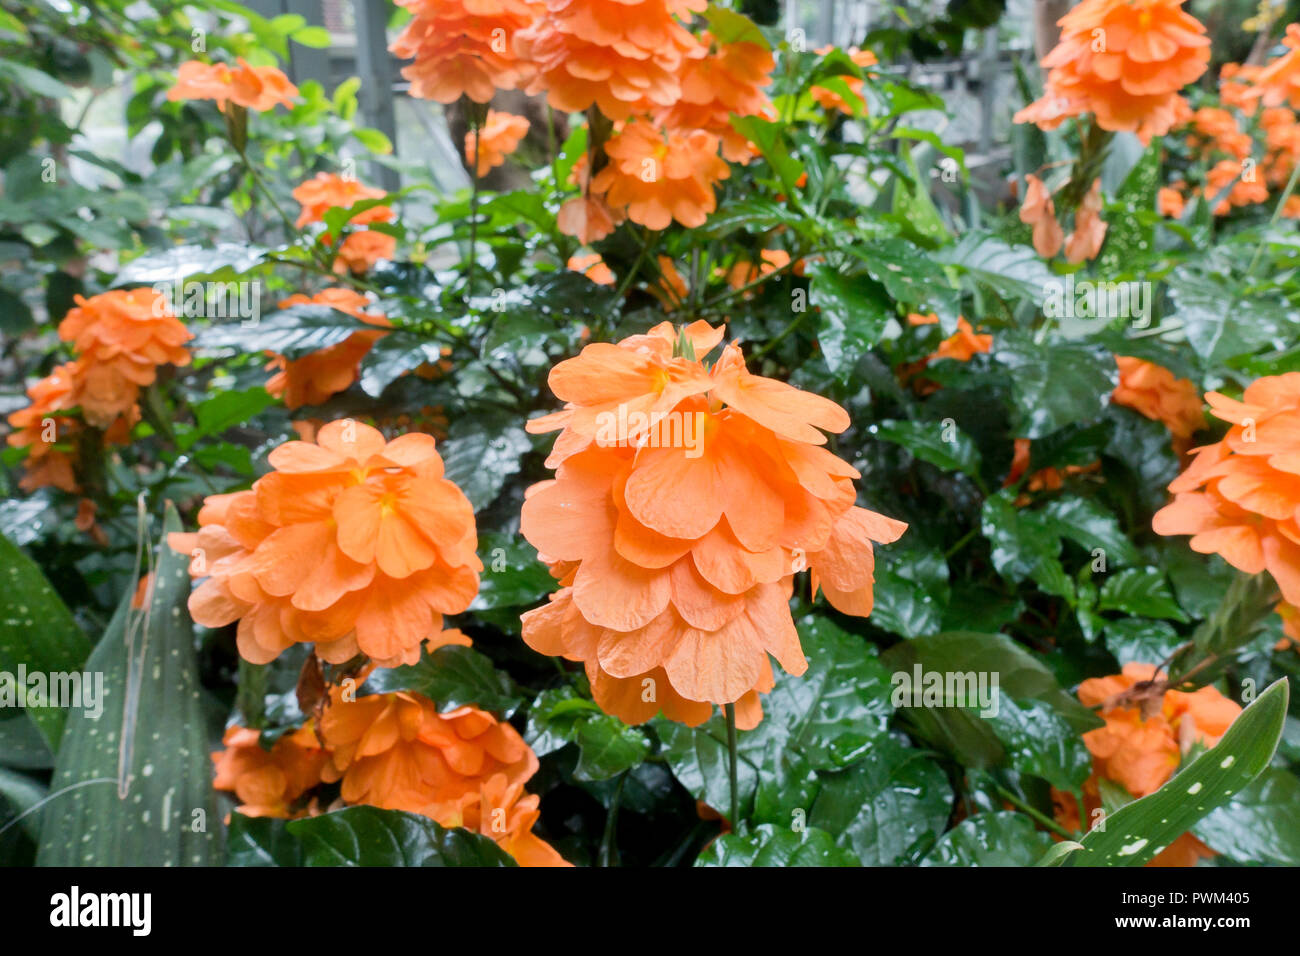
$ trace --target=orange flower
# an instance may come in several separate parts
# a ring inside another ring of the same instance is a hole
[[[1044,183],[1036,176],[1030,174],[1025,176],[1027,184],[1025,199],[1019,211],[1020,221],[1033,227],[1033,245],[1037,253],[1044,258],[1052,258],[1059,252],[1064,239],[1063,230],[1056,218],[1053,200]]]
[[[1049,71],[1043,97],[1016,113],[1014,122],[1034,122],[1042,129],[1054,129],[1065,119],[1090,112],[1103,130],[1134,132],[1144,144],[1170,130],[1185,105],[1178,91],[1204,74],[1210,58],[1210,42],[1201,23],[1181,9],[1184,0],[1083,0],[1058,21],[1062,29],[1060,42],[1041,62]]]
[[[581,273],[598,285],[613,285],[615,281],[615,276],[597,252],[584,255],[573,255],[566,264],[568,269]]]
[[[235,67],[224,63],[206,64],[196,60],[183,63],[178,70],[176,83],[168,92],[167,99],[172,101],[187,100],[214,100],[223,112],[229,102],[259,112],[268,110],[279,104],[290,108],[299,91],[280,70],[271,66],[251,66],[240,57]]]
[[[361,230],[350,234],[339,245],[333,268],[335,272],[341,274],[347,270],[355,274],[365,273],[381,260],[393,260],[396,248],[396,240],[393,236],[374,230]]]
[[[1169,187],[1162,187],[1158,190],[1157,199],[1157,208],[1160,215],[1175,218],[1181,218],[1185,207],[1185,199],[1183,195],[1177,188]]]
[[[155,382],[157,366],[168,364],[184,366],[192,359],[183,344],[194,337],[172,313],[165,295],[143,288],[115,290],[90,297],[75,296],[76,307],[68,311],[59,326],[59,335],[81,354],[75,369],[76,400],[87,423],[106,429],[119,417],[132,415],[140,388]]]
[[[634,115],[672,106],[682,98],[681,74],[684,59],[700,55],[701,44],[676,18],[705,10],[706,0],[545,0],[545,15],[515,36],[515,52],[536,66],[537,76],[527,90],[533,95],[545,89],[550,106],[563,112],[580,112],[595,104],[609,119],[622,120]]]
[[[570,199],[563,204],[557,215],[557,226],[560,232],[576,238],[586,246],[605,238],[613,232],[617,221],[621,222],[624,217],[610,209],[601,198],[581,196]]]
[[[702,129],[720,137],[724,159],[735,162],[747,162],[757,154],[756,148],[730,125],[731,116],[773,116],[773,107],[763,87],[769,86],[775,63],[772,52],[757,44],[740,42],[720,45],[707,30],[700,35],[701,47],[696,54],[683,59],[680,77],[681,96],[672,106],[658,113],[656,119],[667,128],[682,131]]]
[[[1111,398],[1114,403],[1135,409],[1147,418],[1162,422],[1177,439],[1188,439],[1205,425],[1202,402],[1197,387],[1189,380],[1176,378],[1169,370],[1148,361],[1129,356],[1116,356],[1119,372],[1119,383]]]
[[[1263,67],[1257,65],[1247,64],[1226,63],[1220,68],[1219,85],[1219,97],[1223,106],[1239,109],[1246,115],[1253,115],[1258,105],[1258,99],[1253,95],[1254,83]]]
[[[1267,183],[1275,187],[1280,187],[1286,182],[1300,157],[1300,127],[1294,111],[1285,107],[1265,108],[1259,115],[1259,125],[1265,132],[1267,150],[1263,164]]]
[[[1253,87],[1247,95],[1248,99],[1261,102],[1270,108],[1287,104],[1293,109],[1300,109],[1300,23],[1288,24],[1283,42],[1288,52],[1272,60],[1255,74]]]
[[[760,278],[789,265],[791,258],[788,252],[782,249],[767,249],[761,251],[759,264],[755,264],[744,260],[738,260],[727,273],[727,282],[735,290],[741,289]]]
[[[362,652],[384,667],[417,661],[422,642],[442,643],[442,615],[464,612],[476,593],[481,569],[472,507],[458,487],[443,477],[443,465],[432,436],[410,433],[389,442],[373,427],[344,419],[321,426],[314,442],[290,441],[273,450],[267,459],[274,470],[256,481],[251,490],[208,497],[199,515],[199,533],[171,535],[170,546],[192,556],[190,575],[206,579],[189,597],[190,614],[200,625],[219,628],[238,620],[237,644],[241,655],[252,663],[268,663],[295,642],[315,642],[317,655],[329,663],[341,663]]]
[[[515,35],[537,17],[541,4],[535,0],[394,0],[413,17],[389,49],[400,58],[413,58],[415,62],[402,69],[402,76],[410,82],[410,95],[449,104],[463,95],[478,103],[487,103],[498,89],[506,90],[518,88],[532,75],[532,65],[515,53]]]
[[[1094,258],[1100,251],[1108,226],[1101,218],[1103,203],[1101,195],[1101,182],[1099,177],[1093,184],[1077,209],[1075,215],[1074,230],[1066,240],[1065,252],[1068,263],[1077,263]]]
[[[27,390],[30,405],[9,414],[7,420],[12,429],[6,439],[10,447],[28,447],[24,478],[20,482],[20,489],[30,492],[40,487],[52,486],[71,493],[79,491],[74,471],[72,454],[56,448],[56,443],[66,442],[78,425],[76,418],[58,413],[76,406],[76,381],[79,363],[69,362],[54,369],[51,374],[33,383]]]
[[[1093,773],[1083,787],[1090,815],[1100,806],[1098,779],[1119,783],[1136,799],[1156,791],[1173,776],[1182,756],[1196,743],[1212,748],[1240,713],[1241,707],[1210,686],[1188,693],[1140,686],[1157,678],[1158,672],[1154,664],[1128,663],[1119,675],[1083,680],[1077,695],[1085,706],[1098,707],[1106,725],[1083,734],[1083,739],[1093,757]],[[1198,857],[1213,856],[1214,852],[1187,833],[1156,856],[1148,866],[1193,866]],[[1077,806],[1070,795],[1053,790],[1057,818],[1072,829],[1081,829]]]
[[[812,86],[809,92],[817,103],[826,110],[834,109],[851,116],[858,113],[859,108],[865,110],[866,102],[863,93],[864,80],[848,75],[838,77],[861,102],[861,106],[852,105],[839,93],[829,88],[817,85]],[[878,59],[874,53],[851,46],[845,51],[853,62],[864,70],[879,63]],[[814,51],[820,56],[826,56],[835,48],[829,44]]]
[[[663,304],[666,310],[672,310],[685,302],[689,294],[689,290],[686,282],[673,263],[668,257],[661,255],[656,258],[660,271],[660,277],[657,283],[650,287],[649,291]]]
[[[1234,207],[1241,207],[1268,201],[1268,191],[1265,184],[1255,180],[1252,172],[1250,180],[1245,177],[1242,162],[1225,158],[1209,170],[1206,177],[1206,183],[1202,193],[1207,199],[1212,201],[1227,189],[1227,195],[1215,203],[1213,211],[1216,216],[1226,215]]]
[[[662,711],[667,718],[698,726],[718,704],[736,703],[739,726],[754,727],[762,717],[758,695],[774,686],[769,654],[795,676],[807,668],[789,609],[794,573],[808,566],[833,607],[864,617],[872,610],[873,544],[894,541],[907,526],[855,505],[857,471],[825,449],[823,431],[840,432],[849,425],[848,415],[831,401],[747,371],[738,345],[729,345],[710,368],[703,360],[721,341],[724,331],[700,320],[679,331],[666,322],[616,344],[594,344],[550,371],[549,383],[565,410],[528,423],[530,432],[561,431],[548,462],[557,476],[528,490],[520,529],[560,581],[549,604],[523,615],[523,640],[540,653],[583,662],[597,704],[629,723],[642,723]]]
[[[1206,395],[1213,415],[1232,424],[1222,441],[1194,450],[1195,460],[1169,487],[1175,499],[1154,515],[1152,528],[1161,535],[1191,534],[1191,549],[1201,553],[1216,553],[1241,571],[1254,575],[1266,570],[1275,578],[1287,603],[1300,606],[1300,427],[1300,372],[1256,379],[1245,391],[1242,402],[1213,391]]]
[[[960,362],[968,362],[975,354],[991,352],[993,340],[992,334],[976,334],[971,324],[963,317],[958,317],[958,331],[940,343],[937,351],[927,358],[927,362],[945,359],[953,359]]]
[[[469,705],[439,714],[436,704],[418,693],[400,692],[365,696],[346,702],[335,692],[321,719],[321,733],[330,750],[323,780],[341,780],[343,801],[422,814],[447,827],[466,827],[494,840],[523,866],[568,866],[555,850],[530,831],[539,816],[537,796],[524,794],[524,783],[538,771],[538,759],[511,725]]]
[[[655,230],[666,229],[674,219],[690,229],[702,225],[716,207],[713,184],[730,176],[729,166],[718,156],[719,138],[700,129],[686,134],[661,130],[648,121],[638,119],[628,123],[605,146],[610,163],[591,180],[591,192],[602,197],[609,206],[624,210],[629,219]]]
[[[347,209],[364,200],[379,199],[387,195],[384,190],[365,186],[357,178],[326,172],[319,172],[312,178],[303,182],[293,190],[292,196],[303,207],[295,225],[299,228],[311,223],[324,221],[326,213],[332,208]],[[350,219],[350,223],[356,225],[391,221],[395,215],[390,207],[380,205],[372,207],[358,213]]]
[[[1192,134],[1187,137],[1188,145],[1201,148],[1204,154],[1216,150],[1228,153],[1240,160],[1251,156],[1253,141],[1249,135],[1241,131],[1233,114],[1224,108],[1204,107],[1195,111],[1191,116]]]
[[[289,409],[296,409],[305,405],[320,405],[332,395],[345,390],[357,380],[361,361],[384,332],[357,331],[341,342],[292,360],[275,354],[266,367],[279,370],[266,383],[267,393],[283,400]],[[280,303],[280,308],[308,304],[328,306],[351,315],[368,324],[388,328],[391,324],[384,315],[364,311],[369,304],[364,296],[346,288],[328,288],[311,297],[294,295]]]
[[[1300,651],[1300,608],[1280,601],[1276,609],[1283,622],[1283,637],[1275,644],[1274,649],[1280,651],[1292,646]]]
[[[466,163],[476,168],[477,175],[481,177],[491,169],[504,164],[506,157],[514,152],[528,131],[530,123],[525,117],[489,109],[481,129],[477,133],[472,129],[465,134],[464,149]]]
[[[228,727],[223,736],[224,749],[212,753],[216,776],[213,784],[216,789],[234,792],[241,804],[237,809],[244,816],[290,818],[308,815],[309,809],[297,805],[304,794],[319,784],[328,758],[309,724],[279,738],[269,750],[262,747],[258,730],[236,726]]]

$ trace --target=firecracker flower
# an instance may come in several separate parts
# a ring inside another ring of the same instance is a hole
[[[702,129],[719,137],[724,158],[732,162],[747,163],[757,155],[757,148],[731,125],[731,117],[757,116],[774,118],[774,109],[764,88],[770,84],[775,62],[772,52],[759,44],[740,42],[721,44],[706,30],[699,36],[701,47],[696,53],[683,59],[680,76],[681,96],[673,105],[656,113],[656,119],[666,128],[684,131]]]
[[[1094,182],[1075,211],[1074,228],[1065,241],[1065,254],[1068,262],[1077,263],[1095,258],[1100,250],[1108,228],[1101,215],[1104,206],[1101,191],[1101,181],[1099,177]]]
[[[12,429],[6,439],[10,446],[28,448],[24,476],[20,483],[20,489],[30,492],[42,487],[52,486],[73,494],[79,491],[71,452],[55,446],[67,443],[79,424],[73,416],[60,413],[76,407],[76,379],[79,371],[77,362],[68,362],[56,368],[48,375],[29,386],[27,390],[29,405],[11,413],[7,420]]]
[[[887,543],[900,537],[907,525],[856,506],[855,469],[824,448],[825,432],[842,432],[850,423],[845,411],[827,399],[748,372],[738,345],[728,345],[710,367],[704,359],[722,341],[723,331],[699,320],[679,332],[666,322],[616,344],[592,344],[550,371],[549,386],[567,407],[528,424],[531,432],[561,431],[547,463],[557,476],[530,488],[523,507],[521,530],[560,582],[549,604],[523,615],[523,639],[538,652],[583,662],[597,704],[629,723],[642,723],[662,711],[667,718],[698,726],[718,705],[735,703],[739,727],[754,727],[762,717],[758,695],[774,686],[769,654],[794,676],[807,668],[789,608],[794,573],[806,567],[834,608],[864,617],[872,610],[874,543]]]
[[[1083,740],[1093,758],[1093,772],[1083,787],[1090,825],[1101,803],[1098,781],[1103,779],[1120,785],[1135,799],[1153,793],[1172,777],[1184,755],[1195,745],[1213,747],[1241,712],[1241,707],[1212,687],[1203,687],[1191,692],[1162,689],[1157,668],[1151,664],[1131,663],[1125,665],[1121,674],[1085,680],[1079,685],[1078,696],[1083,705],[1097,708],[1106,725],[1084,733]],[[1168,846],[1151,861],[1150,866],[1187,866],[1215,853],[1189,833]],[[1081,829],[1077,804],[1070,794],[1052,791],[1057,819],[1075,831]]]
[[[184,344],[194,337],[175,316],[165,294],[144,288],[116,290],[85,298],[77,294],[74,306],[59,324],[59,337],[72,345],[79,355],[73,376],[76,402],[88,424],[107,429],[118,419],[133,415],[140,388],[154,383],[159,365],[187,366],[192,359]]]
[[[1062,31],[1059,43],[1041,62],[1049,71],[1043,97],[1016,113],[1014,122],[1032,122],[1044,129],[1053,129],[1066,119],[1089,113],[1103,130],[1134,132],[1144,144],[1170,130],[1185,112],[1185,103],[1178,92],[1204,74],[1210,59],[1210,42],[1203,24],[1181,9],[1185,0],[1083,0],[1058,21]]]
[[[1221,441],[1194,450],[1194,461],[1169,487],[1175,498],[1153,517],[1153,530],[1162,535],[1191,535],[1190,548],[1200,553],[1217,553],[1230,564],[1249,575],[1268,571],[1279,585],[1285,602],[1300,606],[1300,434],[1300,372],[1258,378],[1245,391],[1241,402],[1214,391],[1205,395],[1214,416],[1232,425]]]
[[[714,184],[731,176],[728,164],[718,155],[719,139],[702,129],[684,133],[661,129],[643,118],[628,123],[605,144],[610,161],[591,181],[591,193],[602,198],[609,207],[623,211],[628,219],[654,230],[666,229],[674,220],[690,229],[703,224],[716,207]]]
[[[466,133],[464,141],[464,154],[467,165],[476,170],[477,176],[483,176],[493,168],[504,164],[508,156],[514,152],[528,132],[529,122],[524,116],[489,109],[481,127],[477,130],[471,129]]]
[[[241,803],[236,810],[244,816],[290,818],[309,815],[311,808],[302,802],[303,796],[318,785],[328,757],[309,724],[281,737],[268,749],[261,747],[259,731],[237,726],[228,727],[223,736],[224,749],[211,753],[215,771],[214,788],[233,792]]]
[[[1059,252],[1064,241],[1063,230],[1056,218],[1055,209],[1051,194],[1038,176],[1030,174],[1026,176],[1027,187],[1024,201],[1019,211],[1020,221],[1033,227],[1032,242],[1036,252],[1044,258],[1052,258]]]
[[[514,37],[540,15],[541,4],[532,0],[394,0],[412,16],[401,35],[389,47],[399,58],[415,60],[401,71],[410,84],[410,95],[447,104],[465,96],[478,103],[487,103],[498,90],[516,89],[532,76],[532,65],[515,52]]]
[[[281,355],[273,355],[266,368],[277,371],[266,383],[266,391],[274,397],[281,398],[289,409],[296,409],[306,405],[320,405],[332,395],[347,389],[358,379],[361,362],[375,343],[386,332],[362,330],[353,333],[342,341],[295,359],[288,359]],[[327,306],[349,314],[367,324],[386,329],[392,325],[384,315],[368,311],[370,303],[363,295],[347,288],[328,288],[310,297],[300,294],[292,296],[280,303],[280,308],[309,304]]]
[[[289,441],[267,456],[273,471],[257,480],[250,490],[209,496],[200,511],[198,534],[172,534],[169,542],[174,549],[191,555],[190,575],[203,581],[188,600],[191,615],[201,626],[220,627],[236,622],[239,654],[252,663],[268,663],[295,643],[314,642],[317,655],[328,663],[343,663],[360,652],[384,667],[416,662],[425,641],[431,648],[453,641],[443,633],[443,615],[463,612],[477,593],[479,562],[473,509],[461,490],[443,476],[443,464],[431,435],[407,434],[388,442],[374,427],[346,419],[321,426],[314,442]]]
[[[313,177],[300,184],[292,191],[292,197],[301,205],[301,212],[294,226],[299,228],[312,223],[323,222],[330,209],[349,209],[356,204],[365,200],[380,199],[388,195],[384,190],[366,186],[354,177],[327,172],[319,172]],[[357,225],[391,221],[394,217],[392,208],[382,205],[376,205],[359,212],[349,220],[350,224]]]
[[[682,96],[680,77],[684,59],[698,55],[702,44],[680,21],[705,10],[704,0],[544,0],[544,14],[532,25],[515,35],[515,51],[538,71],[527,92],[534,94],[545,91],[550,106],[563,112],[581,112],[594,105],[609,119],[619,120],[673,106]]]
[[[1271,61],[1254,74],[1252,87],[1247,94],[1248,100],[1261,102],[1268,107],[1287,105],[1293,109],[1300,109],[1300,23],[1288,24],[1283,42],[1287,52]]]
[[[1110,398],[1113,403],[1132,408],[1148,418],[1163,423],[1176,439],[1187,439],[1205,426],[1203,404],[1199,390],[1191,380],[1177,378],[1167,369],[1152,362],[1129,356],[1116,356],[1120,382]]]
[[[538,796],[526,794],[523,787],[539,768],[537,757],[511,725],[474,706],[462,706],[440,713],[434,702],[416,692],[400,692],[360,696],[349,702],[335,692],[320,719],[321,734],[330,755],[321,777],[326,781],[341,781],[341,797],[345,802],[422,814],[447,827],[466,827],[492,839],[523,866],[568,866],[557,852],[531,831],[540,814]]]
[[[291,107],[299,91],[280,70],[272,66],[252,66],[239,57],[235,66],[224,63],[207,64],[197,60],[184,62],[178,69],[176,84],[168,91],[167,99],[172,101],[191,100],[213,100],[223,112],[229,103],[258,112],[266,111],[277,105]]]
[[[340,274],[347,272],[355,274],[364,274],[374,267],[377,262],[394,259],[396,247],[396,237],[376,230],[367,229],[349,233],[338,246],[333,267],[334,272]]]

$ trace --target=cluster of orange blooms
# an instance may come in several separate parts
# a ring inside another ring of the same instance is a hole
[[[1119,373],[1118,385],[1111,397],[1112,403],[1132,408],[1148,418],[1163,423],[1174,437],[1176,446],[1183,444],[1205,425],[1203,405],[1199,391],[1194,383],[1186,379],[1180,379],[1167,369],[1155,363],[1131,356],[1116,356]]]
[[[1016,113],[1014,122],[1032,122],[1044,129],[1054,129],[1067,119],[1089,113],[1101,130],[1134,132],[1144,144],[1171,129],[1187,106],[1179,91],[1203,75],[1210,61],[1210,42],[1203,24],[1181,9],[1186,0],[1084,0],[1060,19],[1061,35],[1059,43],[1041,62],[1049,71],[1043,97]]]
[[[1199,553],[1216,553],[1231,565],[1251,575],[1267,571],[1279,586],[1284,604],[1300,608],[1300,372],[1260,378],[1247,387],[1240,402],[1214,391],[1205,395],[1213,415],[1232,425],[1222,440],[1194,450],[1194,461],[1169,487],[1175,498],[1153,517],[1153,528],[1159,535],[1191,535],[1190,546]],[[1294,627],[1294,618],[1283,613],[1288,628]]]
[[[1172,777],[1182,758],[1196,743],[1208,748],[1216,744],[1242,709],[1211,686],[1187,693],[1148,684],[1158,679],[1156,666],[1130,662],[1119,675],[1083,680],[1077,694],[1083,705],[1097,708],[1106,725],[1085,733],[1083,739],[1093,758],[1093,772],[1082,787],[1089,828],[1101,814],[1100,779],[1119,784],[1135,799],[1153,793]],[[1148,866],[1161,867],[1192,866],[1201,858],[1215,855],[1213,851],[1189,832],[1158,852]],[[1056,821],[1076,832],[1083,828],[1078,805],[1072,794],[1052,790]]]
[[[159,365],[188,365],[191,356],[184,345],[193,336],[173,314],[167,297],[160,292],[139,288],[106,292],[87,299],[79,295],[59,326],[59,337],[70,344],[78,356],[27,388],[30,405],[9,415],[8,421],[14,430],[6,438],[11,447],[28,447],[27,473],[20,485],[25,491],[48,485],[70,492],[78,491],[73,454],[63,446],[86,424],[101,430],[106,443],[123,443],[140,416],[138,403],[140,389],[154,383]]]
[[[358,379],[361,361],[385,331],[356,331],[340,342],[295,359],[273,354],[266,368],[277,370],[265,385],[268,393],[282,400],[290,410],[307,405],[320,405],[332,395],[345,390]],[[370,304],[364,295],[345,288],[328,288],[310,297],[300,294],[292,296],[280,303],[280,309],[302,304],[324,305],[346,313],[367,324],[386,329],[391,325],[385,316],[367,310]]]
[[[1101,217],[1103,206],[1100,179],[1095,180],[1075,211],[1074,228],[1068,238],[1057,219],[1052,194],[1037,176],[1030,174],[1026,176],[1027,187],[1025,198],[1019,213],[1020,221],[1033,227],[1032,242],[1036,252],[1045,258],[1053,258],[1063,247],[1068,262],[1077,263],[1095,258],[1100,250],[1108,227]]]
[[[705,11],[701,0],[402,0],[413,17],[391,50],[415,61],[403,69],[415,95],[448,103],[462,96],[486,104],[497,89],[544,93],[551,108],[568,113],[596,109],[615,125],[606,143],[593,143],[593,155],[603,149],[595,168],[574,168],[582,194],[563,206],[559,228],[587,244],[603,239],[625,218],[657,230],[674,221],[696,227],[716,208],[714,185],[728,176],[727,161],[747,162],[757,154],[754,145],[730,125],[732,116],[770,116],[772,108],[765,90],[775,63],[769,48],[744,40],[722,44],[706,30],[694,34],[687,26],[693,14]],[[514,150],[527,124],[522,118],[489,114],[487,124],[466,136],[466,157],[482,174]],[[839,97],[824,88],[818,98],[830,108],[848,109]],[[876,62],[870,54],[852,51],[859,66]],[[852,90],[860,88],[862,80],[846,78]]]
[[[425,815],[445,827],[466,827],[494,840],[522,866],[567,866],[561,855],[531,831],[540,814],[538,796],[525,793],[524,785],[538,771],[538,758],[511,725],[474,706],[461,706],[440,714],[434,701],[413,692],[395,692],[347,698],[335,687],[319,718],[280,738],[268,749],[262,748],[257,730],[235,726],[226,729],[223,749],[213,754],[216,788],[235,793],[242,815],[286,818],[313,815],[324,811],[314,793],[320,784],[340,783],[339,798],[344,805],[364,805]]]
[[[748,372],[738,345],[728,345],[710,368],[703,359],[722,342],[723,331],[700,320],[677,333],[668,322],[616,344],[594,344],[553,368],[548,382],[565,409],[528,423],[530,432],[560,431],[548,461],[557,476],[530,488],[523,506],[521,529],[562,585],[546,606],[523,615],[523,639],[538,652],[583,662],[598,705],[629,723],[642,723],[658,713],[695,726],[708,718],[715,705],[735,704],[738,726],[754,727],[762,717],[759,695],[774,686],[769,654],[795,676],[807,668],[788,605],[794,573],[806,567],[833,607],[863,617],[872,609],[873,543],[888,543],[903,533],[906,525],[855,505],[857,471],[824,448],[824,431],[841,432],[850,420],[834,402]]]
[[[224,63],[205,64],[199,61],[188,61],[179,66],[176,83],[169,91],[167,97],[170,101],[191,100],[213,100],[224,113],[229,104],[259,112],[271,109],[276,105],[291,107],[299,91],[279,69],[269,66],[250,66],[240,57],[234,67]]]
[[[330,209],[349,209],[356,204],[366,200],[382,199],[386,194],[383,190],[366,186],[354,177],[325,172],[321,172],[294,189],[292,195],[302,208],[295,225],[299,228],[314,223],[323,222]],[[350,232],[337,247],[334,268],[336,272],[364,273],[382,259],[392,259],[397,243],[393,236],[371,229]],[[348,224],[358,226],[392,221],[395,214],[387,205],[375,205],[358,212],[350,218]],[[332,241],[327,234],[326,242]]]
[[[338,665],[361,653],[384,667],[416,662],[424,644],[432,648],[464,640],[455,632],[442,630],[443,615],[464,612],[477,592],[480,571],[473,508],[459,488],[443,477],[443,464],[431,436],[412,432],[389,442],[372,426],[343,419],[319,428],[315,441],[289,441],[269,453],[272,472],[255,481],[250,490],[208,497],[200,512],[198,533],[171,535],[170,546],[192,556],[190,575],[205,579],[189,598],[190,615],[202,626],[221,627],[236,621],[239,653],[252,663],[268,663],[294,643],[313,643],[319,658]]]

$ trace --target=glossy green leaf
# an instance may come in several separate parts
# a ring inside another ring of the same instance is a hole
[[[302,861],[305,866],[495,867],[516,865],[513,859],[487,837],[462,828],[448,829],[441,827],[430,818],[408,812],[357,806],[288,822],[286,828],[289,834],[302,843]]]
[[[1052,842],[1049,836],[1036,828],[1034,822],[1024,814],[1008,811],[979,814],[966,819],[943,835],[934,848],[921,862],[921,866],[988,867],[1032,866],[1051,848]]]
[[[726,834],[717,838],[696,860],[696,866],[749,867],[850,867],[860,865],[852,852],[837,846],[831,835],[815,828],[806,828],[798,832],[764,823],[748,834]]]

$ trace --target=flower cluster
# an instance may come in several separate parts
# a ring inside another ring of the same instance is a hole
[[[240,801],[239,812],[247,816],[301,817],[323,812],[317,793],[322,784],[338,783],[343,805],[366,805],[424,815],[447,827],[465,827],[493,839],[522,866],[568,866],[556,851],[531,831],[539,816],[539,797],[524,792],[524,785],[538,771],[538,758],[510,724],[470,705],[439,713],[436,703],[414,692],[382,693],[346,699],[336,687],[318,720],[278,739],[269,750],[261,747],[257,730],[233,726],[224,733],[225,749],[213,753],[217,789],[233,792]]]
[[[412,16],[401,35],[392,43],[390,50],[400,58],[413,58],[415,62],[403,68],[402,75],[410,82],[410,95],[449,104],[464,95],[477,103],[487,103],[498,89],[515,89],[532,76],[531,62],[515,53],[514,36],[535,20],[540,10],[540,0],[394,0]]]
[[[123,443],[140,416],[138,404],[140,389],[155,382],[160,365],[188,365],[192,357],[184,346],[193,336],[173,314],[166,295],[143,288],[105,292],[87,299],[79,295],[59,326],[59,337],[72,346],[78,358],[59,367],[27,389],[32,404],[9,415],[9,424],[16,430],[7,437],[10,445],[29,448],[28,473],[21,486],[28,490],[48,484],[73,493],[77,488],[72,456],[66,445],[79,431],[83,423],[103,431],[105,442]],[[70,413],[79,408],[80,418]]]
[[[266,392],[282,400],[289,409],[296,409],[305,405],[320,405],[332,395],[347,389],[359,377],[360,363],[377,340],[387,333],[381,331],[356,331],[340,342],[295,359],[289,359],[281,355],[273,355],[266,368],[277,371],[266,383]],[[382,314],[366,311],[370,302],[362,295],[347,288],[328,288],[310,297],[300,294],[292,296],[280,303],[280,308],[307,304],[322,305],[347,313],[368,324],[383,328],[391,327],[389,321]]]
[[[1189,546],[1200,553],[1215,553],[1243,572],[1254,574],[1267,570],[1279,585],[1285,602],[1300,606],[1300,372],[1259,378],[1246,388],[1241,402],[1214,391],[1205,395],[1214,416],[1232,425],[1222,440],[1195,450],[1193,463],[1168,486],[1175,498],[1153,517],[1153,529],[1161,535],[1192,535]]]
[[[1183,755],[1196,743],[1207,747],[1215,745],[1241,711],[1241,707],[1210,686],[1189,693],[1161,689],[1156,666],[1130,662],[1119,675],[1083,680],[1077,694],[1084,705],[1097,708],[1106,725],[1088,732],[1082,737],[1093,758],[1093,772],[1084,785],[1085,809],[1091,817],[1101,805],[1099,779],[1118,784],[1136,799],[1158,790],[1174,774]],[[1192,866],[1201,857],[1212,856],[1214,852],[1189,833],[1178,838],[1151,861],[1150,866]],[[1081,830],[1078,805],[1072,795],[1052,790],[1057,819],[1070,829]]]
[[[298,228],[323,221],[331,209],[349,209],[362,201],[382,199],[387,195],[383,190],[366,186],[354,177],[325,172],[321,172],[293,189],[292,196],[301,205],[301,212],[294,225]],[[381,259],[392,259],[396,248],[396,238],[385,233],[367,229],[350,232],[336,249],[335,272],[341,272],[346,269],[355,273],[365,272]],[[392,208],[383,204],[370,206],[350,217],[348,224],[353,226],[392,221],[395,217]],[[325,240],[332,241],[327,234]]]
[[[1186,0],[1084,0],[1060,19],[1061,39],[1041,63],[1050,70],[1043,97],[1016,113],[1014,122],[1032,122],[1044,129],[1054,129],[1068,118],[1088,113],[1103,130],[1134,132],[1144,143],[1171,130],[1186,104],[1178,92],[1204,74],[1210,59],[1210,42],[1203,24],[1181,9]]]
[[[1120,380],[1111,398],[1112,403],[1132,408],[1148,418],[1163,423],[1176,439],[1185,441],[1205,426],[1202,400],[1196,385],[1187,379],[1178,379],[1167,369],[1154,363],[1130,356],[1116,356]]]
[[[167,98],[172,101],[189,100],[213,100],[224,113],[229,104],[259,112],[271,109],[277,105],[291,107],[299,91],[278,68],[270,66],[251,66],[239,57],[235,66],[224,63],[207,64],[200,61],[187,61],[178,67],[176,84],[168,91]]]
[[[196,623],[217,628],[238,620],[237,641],[240,654],[251,663],[268,663],[294,643],[311,642],[324,661],[341,664],[360,652],[385,667],[417,661],[422,643],[434,647],[459,639],[442,633],[442,615],[464,612],[478,589],[479,562],[473,508],[458,487],[443,477],[443,464],[430,435],[411,433],[388,442],[371,426],[344,419],[321,427],[314,442],[290,441],[271,451],[268,461],[274,470],[256,481],[250,490],[208,497],[200,513],[198,534],[172,534],[172,548],[192,555],[190,575],[206,579],[191,595],[188,606]]]
[[[503,164],[507,156],[514,152],[528,132],[529,122],[525,117],[489,109],[481,126],[466,133],[464,147],[466,163],[476,169],[477,175],[482,176],[492,169]]]
[[[616,344],[594,344],[552,369],[548,384],[567,407],[529,424],[531,432],[561,431],[548,461],[557,476],[530,488],[524,504],[520,529],[562,584],[547,605],[523,615],[523,637],[538,652],[583,662],[597,703],[629,723],[640,723],[659,713],[694,726],[707,719],[715,705],[736,703],[738,725],[752,728],[762,717],[758,695],[774,686],[769,654],[795,676],[807,667],[788,606],[795,571],[811,568],[813,584],[843,613],[865,616],[872,610],[873,544],[894,541],[907,526],[855,505],[857,471],[824,448],[824,431],[841,432],[850,425],[847,414],[832,401],[748,372],[738,345],[728,345],[710,368],[703,359],[722,341],[723,330],[699,321],[677,332],[668,322]]]

